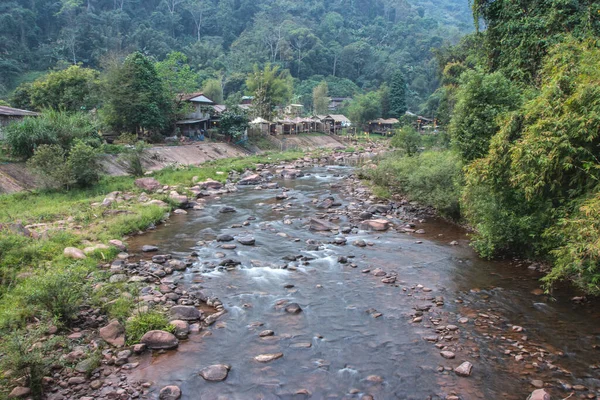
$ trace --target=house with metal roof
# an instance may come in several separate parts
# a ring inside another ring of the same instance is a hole
[[[5,126],[12,122],[19,121],[26,117],[35,116],[39,116],[39,113],[26,110],[19,109],[5,106],[0,106],[0,126]]]

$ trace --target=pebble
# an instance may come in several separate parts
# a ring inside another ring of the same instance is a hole
[[[454,372],[459,376],[464,377],[468,377],[471,375],[473,366],[470,362],[466,361],[461,364],[461,365],[454,369]]]
[[[263,363],[269,362],[283,357],[283,353],[274,353],[272,354],[262,354],[255,357],[253,358],[257,361]]]

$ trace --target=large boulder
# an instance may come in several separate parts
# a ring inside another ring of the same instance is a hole
[[[156,179],[152,178],[140,178],[136,180],[135,181],[135,185],[143,190],[151,191],[155,191],[162,187],[162,186]]]
[[[117,347],[121,347],[125,345],[125,328],[116,320],[112,320],[109,324],[103,327],[99,330],[100,337],[105,341],[110,344]]]
[[[77,248],[73,247],[68,247],[64,249],[63,254],[65,257],[73,259],[85,259],[87,258],[84,252],[81,250]]]
[[[157,330],[146,332],[141,339],[141,343],[145,344],[149,349],[157,350],[168,349],[172,349],[178,347],[179,342],[177,338],[171,333],[165,331]]]
[[[338,226],[325,220],[314,218],[310,218],[309,223],[310,221],[310,230],[317,231],[327,231],[338,230],[339,228]]]
[[[373,230],[374,231],[385,231],[389,229],[390,227],[390,223],[388,220],[382,219],[376,219],[374,220],[366,220],[362,222],[362,225],[363,229]]]
[[[174,321],[170,321],[170,324],[175,327],[174,334],[178,339],[186,339],[188,336],[190,331],[190,327],[188,322],[187,321],[179,320],[172,320]]]
[[[9,393],[8,398],[11,399],[25,398],[29,396],[31,392],[30,388],[19,386],[17,386]]]
[[[184,195],[182,195],[175,191],[171,191],[169,197],[170,200],[178,207],[182,207],[187,205],[189,201],[188,197]]]
[[[172,318],[187,321],[192,321],[199,320],[202,314],[200,310],[193,306],[178,305],[172,307],[170,311]]]

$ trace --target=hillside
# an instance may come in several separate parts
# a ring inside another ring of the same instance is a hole
[[[222,80],[226,95],[242,91],[245,77],[255,63],[276,63],[287,69],[299,80],[319,81],[329,75],[331,96],[348,96],[362,89],[375,89],[399,68],[405,73],[409,85],[408,102],[414,110],[438,87],[437,68],[431,50],[447,43],[456,43],[461,36],[473,30],[472,18],[467,0],[424,1],[420,0],[309,0],[300,2],[285,0],[151,0],[140,2],[129,0],[12,0],[0,3],[0,96],[6,97],[20,83],[34,79],[49,69],[62,68],[74,62],[100,69],[107,60],[139,50],[161,61],[172,50],[180,50],[188,56],[193,67],[202,73],[202,79],[217,77]],[[312,89],[297,84],[296,97],[303,102]]]

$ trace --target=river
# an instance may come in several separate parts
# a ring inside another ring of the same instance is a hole
[[[209,328],[181,343],[178,350],[145,356],[133,375],[136,380],[154,382],[155,394],[162,386],[176,384],[182,389],[184,399],[370,399],[447,399],[525,399],[535,386],[546,385],[555,398],[566,398],[576,387],[575,398],[594,398],[599,387],[597,370],[600,320],[593,304],[574,304],[567,289],[552,297],[538,293],[540,273],[519,262],[490,262],[479,259],[469,246],[466,231],[440,220],[408,221],[392,217],[396,228],[413,221],[423,234],[407,233],[395,228],[383,233],[354,229],[348,235],[309,231],[307,218],[326,213],[339,226],[349,225],[348,214],[361,207],[362,200],[353,194],[352,168],[332,166],[305,169],[306,176],[277,182],[287,189],[287,199],[275,200],[281,189],[257,190],[250,186],[220,198],[207,199],[203,210],[190,210],[187,215],[172,215],[167,224],[129,241],[133,252],[145,244],[153,244],[176,257],[184,258],[197,251],[198,261],[186,271],[170,277],[186,288],[198,285],[221,300],[228,312]],[[232,368],[224,382],[206,382],[197,372],[211,364],[229,364]],[[214,238],[223,232],[237,237],[251,235],[257,240],[254,246],[237,245],[234,250],[223,250]],[[314,200],[330,195],[342,205],[318,210]],[[451,371],[466,360],[473,364],[471,377],[460,377]],[[283,357],[269,363],[258,363],[254,359],[258,354],[283,352]],[[398,278],[394,284],[387,284],[372,273],[378,268]],[[215,268],[226,257],[242,262],[233,268]],[[283,309],[287,303],[298,303],[303,311],[292,315]],[[224,205],[236,208],[236,213],[218,213]],[[346,237],[346,245],[333,244],[334,237]],[[440,350],[453,352],[453,360],[441,357]],[[273,336],[259,337],[260,331],[273,330]],[[363,248],[352,244],[361,239],[369,244]]]

